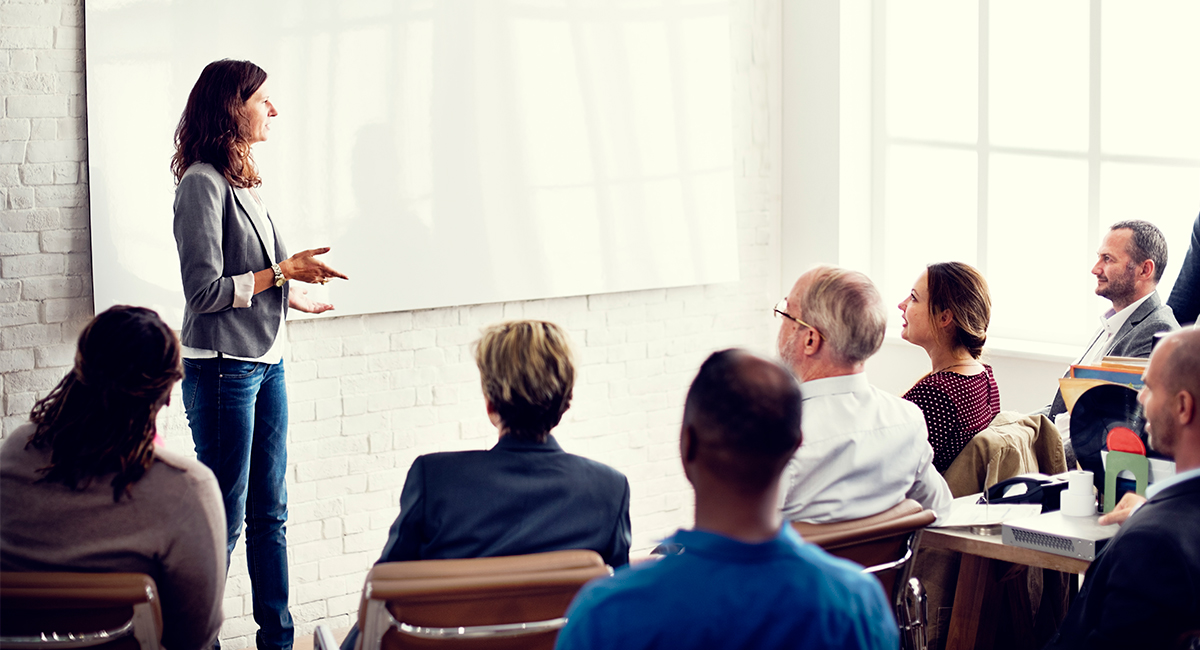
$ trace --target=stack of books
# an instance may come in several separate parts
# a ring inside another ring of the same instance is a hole
[[[1059,380],[1063,398],[1068,410],[1072,409],[1076,400],[1087,390],[1095,386],[1105,384],[1118,384],[1137,391],[1143,387],[1142,376],[1148,363],[1148,359],[1110,356],[1103,358],[1099,365],[1072,365],[1068,376]]]

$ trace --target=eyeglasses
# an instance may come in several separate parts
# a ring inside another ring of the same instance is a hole
[[[775,306],[773,311],[777,318],[786,318],[802,326],[819,333],[819,330],[811,325],[789,314],[786,310],[788,306],[787,302],[787,298],[785,295]]]

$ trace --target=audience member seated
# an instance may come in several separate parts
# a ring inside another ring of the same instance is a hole
[[[800,276],[789,295],[774,310],[783,321],[778,336],[779,355],[802,381],[805,442],[786,467],[781,484],[783,514],[788,520],[818,523],[855,519],[876,514],[911,498],[943,517],[953,497],[945,481],[935,468],[924,417],[917,405],[869,385],[863,368],[866,361],[882,344],[886,326],[886,313],[877,289],[865,274],[823,265]]]
[[[981,274],[971,266],[957,262],[930,264],[917,280],[908,296],[898,305],[903,314],[902,338],[923,348],[930,358],[932,370],[905,394],[904,398],[918,405],[923,412],[934,452],[934,465],[938,471],[944,473],[974,435],[988,426],[1001,409],[999,392],[991,367],[979,361],[986,339],[991,306],[987,283]]]
[[[163,646],[173,650],[212,648],[223,620],[222,603],[226,570],[225,519],[220,491],[213,473],[200,462],[154,445],[157,412],[168,402],[172,386],[182,377],[179,341],[154,311],[137,307],[115,306],[97,316],[80,334],[74,367],[46,397],[33,406],[29,423],[16,429],[0,446],[0,570],[15,571],[137,572],[150,575],[157,585],[163,617]]]
[[[1088,569],[1080,591],[1056,637],[1047,648],[1182,648],[1181,639],[1200,630],[1200,330],[1190,329],[1164,337],[1150,358],[1139,400],[1146,414],[1150,446],[1176,461],[1176,475],[1147,487],[1148,500],[1127,497],[1119,510],[1101,520],[1103,524],[1128,518]]]
[[[1106,356],[1147,358],[1150,354],[1156,333],[1179,329],[1178,324],[1169,306],[1163,303],[1155,290],[1167,264],[1167,243],[1160,230],[1148,221],[1128,220],[1113,224],[1098,249],[1098,259],[1091,272],[1097,279],[1096,294],[1112,301],[1112,308],[1101,317],[1101,326],[1076,364],[1097,365]],[[1058,414],[1067,411],[1060,390],[1050,406],[1042,410],[1053,421]]]
[[[399,516],[392,526],[379,562],[506,556],[569,549],[593,549],[611,566],[627,565],[631,536],[629,509],[630,491],[626,476],[604,464],[564,452],[550,432],[571,404],[575,370],[566,334],[555,324],[537,321],[517,321],[486,327],[475,350],[488,416],[499,432],[499,442],[489,450],[434,453],[418,457],[412,464],[402,491]],[[353,630],[341,647],[352,648],[359,632]]]
[[[1172,308],[1175,319],[1182,324],[1190,324],[1195,323],[1200,315],[1200,215],[1198,215],[1193,226],[1189,247],[1167,303]]]
[[[656,562],[641,563],[586,585],[570,607],[556,647],[563,650],[604,649],[813,648],[897,648],[899,632],[879,582],[851,562],[832,557],[816,546],[805,542],[781,518],[776,505],[781,471],[801,441],[801,395],[794,376],[776,364],[735,349],[710,355],[693,382],[686,399],[680,445],[684,473],[695,490],[695,528],[679,531],[667,542],[684,546],[682,554],[666,556]]]

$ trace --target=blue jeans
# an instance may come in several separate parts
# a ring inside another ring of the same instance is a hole
[[[256,639],[259,649],[291,649],[293,642],[293,622],[288,608],[289,582],[286,549],[287,494],[286,489],[287,451],[287,402],[283,362],[273,365],[222,358],[184,360],[183,400],[198,458],[216,474],[224,501],[228,538],[227,563],[245,522],[247,562],[252,591],[253,615],[259,629]]]

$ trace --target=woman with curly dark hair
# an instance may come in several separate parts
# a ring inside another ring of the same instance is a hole
[[[154,311],[137,307],[115,306],[97,316],[80,334],[74,367],[46,397],[34,404],[29,423],[14,430],[0,448],[0,570],[18,571],[140,572],[154,578],[161,598],[164,629],[163,646],[174,649],[211,647],[221,626],[225,561],[225,523],[216,478],[203,464],[154,445],[156,415],[169,398],[172,387],[182,377],[179,342]]]
[[[258,649],[292,648],[293,624],[289,609],[285,525],[287,516],[286,471],[287,402],[283,362],[283,324],[289,306],[309,313],[322,313],[333,306],[311,300],[305,289],[290,282],[322,283],[345,276],[315,258],[329,248],[307,250],[288,257],[268,210],[255,188],[262,184],[250,148],[268,138],[271,118],[278,115],[267,91],[265,71],[249,61],[218,60],[205,67],[191,92],[175,134],[176,151],[170,165],[178,183],[174,206],[174,228],[186,301],[181,337],[184,348],[184,405],[199,459],[216,473],[224,500],[230,554],[246,522],[246,545]]]

